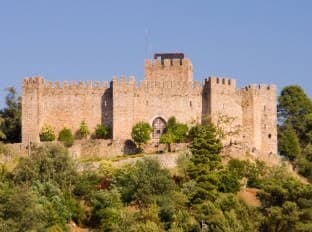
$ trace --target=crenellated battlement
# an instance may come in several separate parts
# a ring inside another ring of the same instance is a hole
[[[108,82],[107,81],[101,82],[97,81],[91,82],[93,81],[78,81],[80,82],[73,81],[67,82],[69,81],[57,82],[59,81],[54,82],[48,81],[47,83],[46,81],[44,87],[47,89],[69,89],[73,90],[75,89],[79,90],[84,89],[101,89],[105,90],[105,89],[109,88]]]
[[[178,59],[166,59],[162,60],[158,59],[152,59],[154,60],[149,59],[145,60],[145,69],[153,69],[162,68],[162,69],[167,67],[168,68],[188,68],[192,65],[190,60],[186,58],[180,60]]]
[[[191,88],[189,89],[195,88],[193,89],[202,88],[203,85],[199,82],[197,81],[193,81],[192,83],[185,81],[179,81],[173,80],[169,81],[163,80],[158,81],[148,80],[142,80],[137,87],[139,89],[184,89]]]
[[[231,78],[225,78],[212,76],[210,77],[209,77],[204,80],[204,84],[207,85],[216,87],[216,86],[229,88],[234,89],[236,88],[236,80]]]
[[[174,54],[168,53],[170,54],[160,54],[161,59],[146,60],[145,63],[144,76],[145,80],[158,81],[172,81],[170,80],[180,81],[193,82],[193,75],[192,64],[190,60],[181,56],[182,57],[174,57],[178,54]]]
[[[24,79],[22,84],[23,88],[32,88],[40,86],[38,85],[43,85],[44,83],[44,78],[42,77],[28,77]]]
[[[114,76],[112,80],[113,84],[126,85],[135,85],[136,83],[135,78],[134,76],[130,76],[128,77],[124,76],[118,77],[119,76]]]
[[[61,81],[63,82],[57,81],[53,82],[51,81],[47,81],[42,77],[31,77],[29,78],[25,78],[23,81],[23,88],[38,88],[39,86],[45,89],[69,89],[74,90],[91,89],[104,90],[110,87],[107,81],[99,82],[101,81],[77,81],[79,82],[73,81]]]
[[[245,94],[249,93],[250,94],[263,94],[274,93],[275,95],[276,89],[276,85],[270,84],[252,84],[247,86],[246,86],[243,88],[237,90],[238,94],[242,95]]]

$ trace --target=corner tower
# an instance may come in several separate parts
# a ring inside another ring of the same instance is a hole
[[[188,82],[193,82],[193,74],[191,61],[189,59],[185,58],[183,53],[156,53],[153,60],[145,60],[145,73],[144,78],[148,81],[167,81]]]
[[[30,142],[39,142],[39,133],[40,129],[39,127],[43,111],[42,106],[43,104],[42,99],[44,84],[44,79],[41,77],[36,77],[32,78],[27,78],[23,80],[22,93],[22,144],[26,144]]]

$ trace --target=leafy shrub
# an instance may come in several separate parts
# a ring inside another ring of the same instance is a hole
[[[64,128],[60,131],[59,135],[58,140],[62,142],[63,142],[64,146],[68,147],[72,146],[74,142],[74,138],[72,133],[70,129],[66,128]]]
[[[86,138],[87,138],[87,137],[90,133],[89,129],[85,121],[83,121],[80,123],[79,134],[81,138]]]
[[[0,142],[0,156],[3,157],[3,156],[6,157],[13,157],[14,155],[18,155],[16,154],[15,154],[14,150],[9,147],[8,145],[3,143],[4,142]]]
[[[181,123],[177,122],[175,117],[173,116],[168,119],[167,131],[172,133],[174,136],[174,142],[180,143],[184,141],[186,136],[188,132],[188,128],[186,124]]]
[[[60,144],[45,144],[39,147],[33,146],[31,151],[30,156],[22,158],[17,165],[14,170],[14,179],[15,183],[32,185],[38,181],[42,183],[51,181],[61,187],[67,187],[71,184],[75,184],[77,177],[77,168],[75,162],[71,157],[68,152],[66,148]]]
[[[138,143],[139,150],[141,150],[141,144],[146,143],[150,138],[150,133],[152,132],[152,128],[151,127],[148,123],[144,122],[139,122],[132,128],[132,132],[131,134],[132,138],[137,145]]]
[[[168,121],[166,131],[161,137],[160,139],[160,143],[168,144],[167,145],[168,147],[168,151],[171,152],[171,144],[174,143],[180,143],[184,141],[188,132],[188,128],[186,124],[179,123],[177,122],[175,117],[171,117]]]
[[[99,124],[96,126],[95,133],[95,137],[99,139],[104,139],[108,137],[110,133],[110,129],[109,126],[103,124]]]
[[[40,141],[54,141],[55,139],[56,138],[54,129],[50,126],[49,125],[45,125],[41,130],[39,135],[40,137]]]
[[[160,137],[160,143],[167,144],[168,148],[168,151],[171,152],[171,144],[175,142],[175,135],[170,131],[168,131]]]

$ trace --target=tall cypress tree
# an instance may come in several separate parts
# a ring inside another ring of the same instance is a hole
[[[219,155],[222,149],[222,145],[220,141],[216,138],[216,132],[215,128],[211,125],[199,125],[191,129],[190,134],[193,140],[191,144],[190,148],[192,155],[190,164],[187,171],[190,178],[196,181],[196,192],[193,199],[198,203],[204,200],[208,199],[213,200],[217,192],[219,180],[216,170],[222,169],[222,165],[220,155]]]

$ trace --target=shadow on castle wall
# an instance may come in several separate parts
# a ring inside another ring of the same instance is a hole
[[[101,98],[101,123],[105,125],[108,125],[112,130],[113,114],[113,103],[112,92],[112,88],[107,88],[104,92]]]

